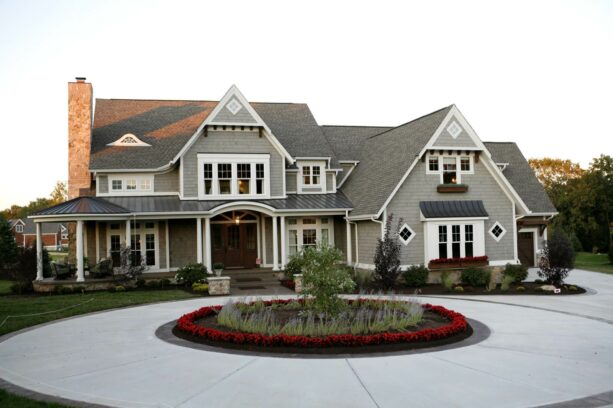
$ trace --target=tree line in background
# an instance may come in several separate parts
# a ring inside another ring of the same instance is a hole
[[[594,158],[587,169],[582,169],[579,164],[566,160],[550,158],[534,159],[529,160],[530,165],[559,213],[552,221],[552,229],[562,229],[570,238],[575,251],[583,251],[604,253],[613,249],[612,237],[613,225],[613,157],[604,154]]]
[[[15,204],[11,205],[11,207],[4,210],[0,213],[6,220],[13,219],[25,218],[32,213],[51,206],[59,204],[66,201],[67,199],[68,192],[66,183],[58,180],[48,198],[37,198],[24,206],[20,206]]]

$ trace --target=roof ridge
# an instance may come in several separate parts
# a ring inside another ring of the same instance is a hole
[[[483,141],[483,143],[496,144],[517,144],[516,142],[508,141]]]
[[[361,128],[392,128],[395,126],[391,126],[371,125],[320,125],[320,127],[342,127]]]
[[[145,101],[156,102],[206,102],[219,103],[219,100],[214,100],[206,99],[202,100],[190,99],[166,99],[144,98],[95,98],[95,100],[116,101],[137,101],[141,102]],[[273,104],[296,105],[309,105],[305,102],[275,102],[253,101],[249,101],[249,104]]]
[[[391,131],[402,127],[408,125],[417,121],[433,115],[447,109],[451,108],[454,104],[450,105],[432,112],[424,115],[397,126],[390,129],[381,133],[368,137],[368,139],[371,139],[384,134]]]

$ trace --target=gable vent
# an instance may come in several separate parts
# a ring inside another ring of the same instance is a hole
[[[226,105],[226,108],[234,115],[235,115],[242,109],[242,105],[234,98]]]
[[[107,146],[151,146],[151,145],[140,140],[138,137],[133,134],[128,133],[124,135],[120,138],[114,142],[107,144]]]
[[[458,137],[462,131],[462,128],[458,125],[456,121],[454,121],[447,127],[447,131],[454,139]]]

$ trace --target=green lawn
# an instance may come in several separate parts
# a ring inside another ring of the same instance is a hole
[[[4,325],[0,327],[0,335],[27,327],[61,318],[102,310],[162,301],[178,300],[192,298],[198,296],[179,289],[170,289],[166,290],[132,291],[116,293],[102,292],[62,295],[28,295],[20,296],[10,295],[0,296],[0,325],[8,315],[14,316],[41,313],[46,313],[38,316],[27,316],[8,319]]]
[[[9,280],[0,280],[0,295],[6,294],[10,294],[11,292],[10,288],[11,286],[14,282]]]
[[[0,389],[0,407],[23,408],[68,408],[67,406],[59,404],[53,403],[42,402],[33,400],[12,394]]]
[[[607,254],[594,254],[586,252],[578,252],[576,256],[575,265],[576,269],[581,269],[606,273],[613,274],[613,264],[609,263],[609,260]]]

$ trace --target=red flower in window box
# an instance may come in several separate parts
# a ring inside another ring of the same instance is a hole
[[[489,260],[488,256],[478,256],[476,257],[452,258],[440,258],[431,260],[428,265],[428,269],[437,269],[454,268],[474,266],[484,266],[488,264]]]

